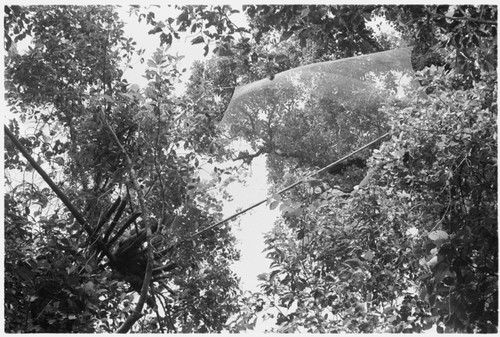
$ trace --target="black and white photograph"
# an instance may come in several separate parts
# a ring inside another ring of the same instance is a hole
[[[498,333],[498,270],[497,125],[498,17],[496,4],[267,4],[169,3],[126,4],[92,3],[11,3],[4,6],[3,137],[3,306],[2,333],[43,334],[285,333],[372,334],[401,333]]]

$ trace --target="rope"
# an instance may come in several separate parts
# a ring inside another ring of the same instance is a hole
[[[288,186],[277,192],[277,194],[281,194],[285,192],[290,190],[300,184],[308,180],[312,177],[319,174],[340,163],[344,161],[350,157],[360,152],[374,144],[378,142],[389,135],[389,133],[385,133],[385,134],[381,136],[373,141],[359,148],[351,153],[332,163],[316,171],[304,178]],[[192,239],[197,236],[223,224],[233,219],[266,202],[269,198],[266,198],[246,208],[245,209],[226,218],[197,232],[193,234],[187,239],[182,240],[178,243],[176,245],[182,242]]]

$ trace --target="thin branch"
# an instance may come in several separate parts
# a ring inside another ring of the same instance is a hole
[[[248,162],[266,152],[267,147],[266,146],[262,146],[257,152],[253,154],[251,154],[245,151],[241,151],[236,158],[233,159],[233,161],[242,160],[245,162]]]
[[[434,13],[427,9],[426,8],[426,12],[434,16],[436,16],[447,19],[452,20],[467,21],[493,25],[497,25],[497,21],[486,20],[473,18],[464,16],[465,17],[453,17],[438,13]]]

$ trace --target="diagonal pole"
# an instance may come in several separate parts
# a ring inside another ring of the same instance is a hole
[[[89,235],[92,239],[93,234],[93,230],[83,216],[67,197],[48,175],[33,158],[19,141],[16,137],[6,125],[4,125],[4,132],[9,138],[17,149],[21,152],[26,159],[31,165],[39,174],[57,196],[64,204],[77,221],[83,226],[85,230]],[[106,245],[100,240],[96,240],[97,247],[111,260],[109,261],[114,261],[114,257],[111,253]]]

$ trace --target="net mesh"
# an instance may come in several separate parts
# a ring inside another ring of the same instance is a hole
[[[230,126],[235,122],[247,118],[249,114],[257,115],[256,120],[266,119],[267,115],[278,109],[277,105],[288,105],[287,113],[292,114],[298,112],[312,100],[320,100],[324,98],[335,101],[341,105],[356,103],[356,106],[362,106],[375,100],[382,100],[392,95],[403,96],[408,89],[415,86],[412,76],[413,72],[411,64],[411,47],[393,50],[326,62],[320,62],[299,67],[277,74],[272,80],[267,78],[236,88],[222,121],[223,125]],[[296,109],[290,106],[292,101]],[[352,98],[356,97],[355,103]]]

